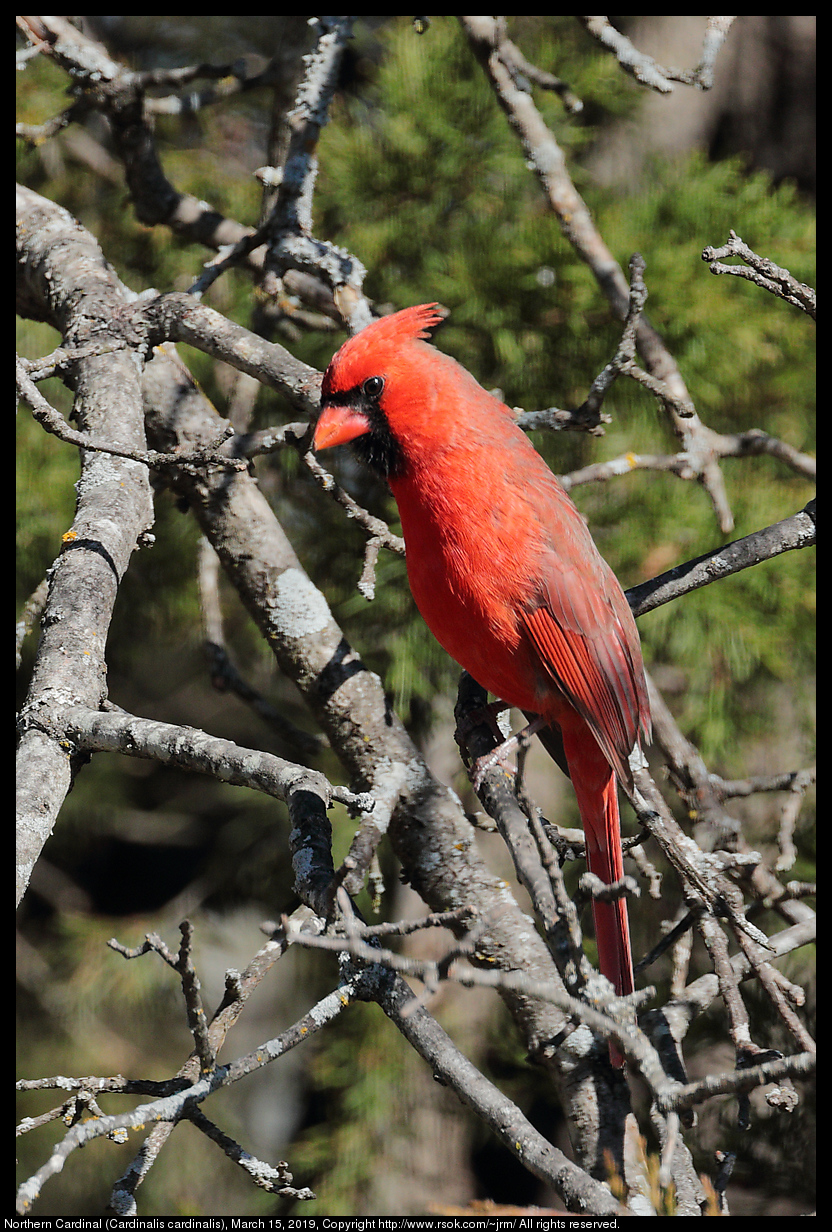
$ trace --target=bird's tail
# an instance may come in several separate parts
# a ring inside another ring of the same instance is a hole
[[[634,990],[634,979],[626,899],[621,898],[612,903],[592,902],[600,970],[614,985],[619,996],[626,996]],[[620,880],[624,875],[615,775],[610,772],[594,814],[603,830],[603,840],[599,843],[591,825],[584,818],[584,826],[587,845],[587,859],[589,870],[607,884]]]
[[[616,782],[615,775],[592,737],[584,730],[583,737],[576,746],[570,747],[569,733],[564,732],[564,744],[584,829],[588,869],[608,885],[624,876]],[[635,989],[626,900],[622,897],[613,903],[592,902],[600,971],[614,984],[618,996],[626,996]],[[610,1050],[613,1063],[620,1066],[624,1060],[612,1044]]]

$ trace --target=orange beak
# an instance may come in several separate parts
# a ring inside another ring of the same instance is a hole
[[[348,406],[332,404],[323,407],[315,428],[313,443],[314,449],[322,449],[346,443],[370,431],[370,425],[366,415]]]

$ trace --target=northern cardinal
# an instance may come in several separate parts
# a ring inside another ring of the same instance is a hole
[[[529,714],[541,716],[559,735],[582,817],[589,869],[608,884],[624,876],[615,776],[629,783],[628,757],[641,736],[649,740],[651,716],[636,625],[620,584],[598,551],[577,509],[503,403],[483,389],[463,367],[424,340],[443,317],[428,303],[377,320],[343,344],[328,366],[322,383],[322,410],[313,436],[316,450],[353,441],[358,454],[389,483],[401,516],[409,580],[415,602],[434,635],[453,658],[498,699]],[[622,996],[634,990],[626,902],[612,903],[592,903],[600,968]],[[544,729],[542,741],[554,746],[553,731]],[[613,1062],[622,1064],[620,1054],[612,1048]]]

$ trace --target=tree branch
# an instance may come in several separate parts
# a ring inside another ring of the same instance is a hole
[[[704,90],[712,88],[714,64],[719,50],[736,18],[732,16],[708,16],[700,64],[693,70],[682,70],[658,64],[652,57],[638,50],[626,36],[614,27],[606,16],[579,16],[578,20],[599,43],[613,53],[623,69],[640,83],[660,93],[669,94],[673,89],[673,81],[692,85]]]
[[[797,514],[676,567],[646,582],[631,588],[626,592],[633,614],[638,617],[682,595],[788,551],[813,546],[816,542],[816,512],[814,499]]]
[[[137,463],[85,452],[82,460],[75,517],[52,569],[33,675],[21,714],[22,735],[18,752],[18,902],[25,891],[34,865],[51,832],[74,773],[74,764],[60,745],[45,734],[41,720],[58,700],[96,707],[104,696],[106,668],[104,653],[117,590],[136,544],[154,522],[147,470]],[[17,189],[17,293],[19,312],[51,321],[71,347],[87,343],[92,335],[106,344],[110,327],[127,306],[123,288],[92,238],[66,212],[25,188]],[[85,434],[103,437],[131,451],[145,447],[139,373],[128,351],[117,349],[79,360],[74,373],[75,415]]]
[[[789,271],[777,266],[772,260],[760,256],[750,249],[734,231],[730,229],[728,242],[720,247],[707,246],[702,253],[702,258],[709,263],[710,270],[714,275],[727,274],[743,278],[750,281],[805,312],[816,320],[816,295],[812,288],[794,278]],[[747,267],[724,263],[722,258],[738,255]]]

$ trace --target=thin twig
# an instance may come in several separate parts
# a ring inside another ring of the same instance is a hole
[[[659,1097],[657,1103],[662,1112],[694,1107],[717,1095],[749,1091],[784,1077],[799,1077],[812,1073],[816,1067],[816,1056],[810,1053],[802,1053],[770,1061],[738,1071],[708,1076],[696,1082],[677,1087],[673,1092]]]
[[[660,93],[671,93],[674,81],[706,90],[713,86],[713,73],[716,57],[734,21],[735,16],[708,16],[700,62],[694,70],[687,70],[661,65],[644,52],[639,51],[625,35],[614,27],[606,16],[579,16],[578,20],[599,43],[613,53],[623,69],[640,83]]]
[[[369,964],[376,964],[390,971],[436,986],[441,982],[448,981],[467,987],[491,988],[501,992],[510,991],[548,1002],[559,1007],[606,1039],[613,1039],[632,1062],[636,1064],[650,1085],[662,1090],[667,1080],[656,1053],[637,1028],[630,1022],[620,1021],[591,1002],[570,995],[555,981],[543,981],[524,972],[483,969],[460,963],[456,953],[450,963],[420,959],[370,945],[360,937],[316,936],[312,934],[293,937],[291,942],[307,947],[347,953]]]
[[[72,428],[63,417],[40,393],[18,358],[17,369],[17,388],[19,396],[31,409],[34,417],[45,430],[65,442],[91,452],[98,452],[134,461],[153,469],[218,466],[232,470],[243,470],[246,462],[220,451],[219,447],[227,437],[225,433],[207,447],[181,454],[142,450],[119,445],[113,442],[100,441],[86,433]]]
[[[242,1168],[256,1185],[270,1193],[296,1200],[313,1200],[317,1195],[310,1189],[305,1187],[299,1189],[291,1185],[292,1175],[288,1170],[288,1164],[283,1160],[274,1167],[254,1157],[210,1120],[200,1109],[194,1108],[187,1114],[188,1118],[198,1129],[219,1146],[228,1157]]]
[[[337,308],[354,333],[372,320],[370,309],[362,289],[366,271],[361,262],[345,250],[313,236],[312,201],[317,171],[317,145],[338,82],[342,59],[352,32],[353,18],[349,16],[313,17],[318,35],[316,46],[304,59],[305,73],[299,86],[295,105],[287,116],[291,135],[272,212],[264,227],[267,243],[266,269],[281,274],[288,268],[314,273],[332,288]]]
[[[332,475],[323,468],[313,453],[308,451],[302,454],[303,461],[316,481],[323,490],[329,492],[350,518],[354,519],[371,537],[385,547],[399,555],[405,555],[404,539],[392,533],[386,523],[367,512],[336,482]]]
[[[207,1021],[202,1001],[201,985],[192,960],[193,926],[189,920],[184,920],[180,926],[182,940],[179,952],[177,967],[180,974],[189,1027],[193,1037],[202,1072],[209,1073],[215,1068],[216,1056],[210,1040]]]
[[[154,1122],[175,1123],[217,1090],[235,1082],[275,1060],[330,1022],[364,992],[359,978],[325,996],[312,1010],[279,1036],[265,1042],[252,1052],[195,1080],[177,1092],[141,1105],[133,1110],[112,1115],[90,1118],[75,1125],[55,1147],[48,1161],[19,1187],[16,1210],[21,1214],[27,1213],[47,1180],[62,1169],[67,1158],[77,1148],[115,1131],[137,1129]],[[132,1193],[122,1189],[118,1192],[127,1207],[132,1200]]]
[[[730,229],[728,242],[720,247],[705,247],[701,257],[708,262],[711,273],[733,275],[747,280],[796,306],[816,320],[816,295],[814,289],[800,282],[787,270],[778,266],[772,261],[755,253],[734,231]],[[746,265],[725,264],[721,258],[737,255]]]

